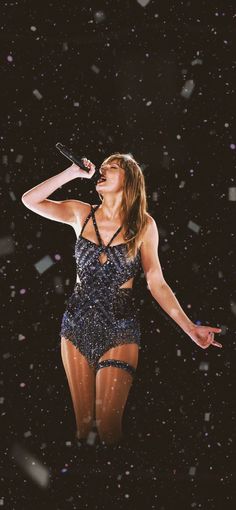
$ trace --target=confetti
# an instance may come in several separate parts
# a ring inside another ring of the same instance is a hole
[[[142,7],[146,7],[150,1],[151,0],[137,0],[137,1]]]
[[[39,100],[41,100],[43,96],[41,94],[37,89],[34,89],[33,92],[34,96]]]
[[[201,361],[199,365],[199,369],[202,371],[208,371],[209,367],[209,362],[203,361]]]
[[[48,255],[46,255],[36,263],[35,262],[34,266],[40,275],[41,274],[42,274],[52,266],[53,266],[54,262],[50,256]]]
[[[181,96],[188,99],[191,96],[194,89],[195,85],[193,80],[187,80],[184,85],[181,91]]]
[[[197,224],[191,220],[189,220],[188,225],[187,225],[189,229],[191,229],[193,232],[198,233],[199,233],[201,227]]]
[[[229,201],[236,201],[236,187],[229,187],[228,190],[228,197]]]
[[[18,443],[15,443],[12,448],[11,454],[21,468],[23,472],[31,478],[39,487],[44,488],[48,487],[49,483],[49,470],[35,457],[28,451]]]
[[[10,235],[0,238],[0,256],[3,256],[8,255],[14,253],[14,243],[13,238]]]
[[[91,70],[95,72],[97,74],[99,74],[100,70],[97,66],[93,64],[91,67]]]

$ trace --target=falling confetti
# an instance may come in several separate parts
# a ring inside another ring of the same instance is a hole
[[[36,263],[35,262],[34,266],[40,275],[41,274],[42,274],[52,266],[54,265],[54,261],[52,259],[49,255],[46,255]]]
[[[228,190],[228,197],[230,201],[236,201],[236,187],[230,187]]]
[[[146,7],[150,1],[151,0],[137,0],[137,1],[142,7]]]
[[[10,236],[0,237],[0,256],[3,256],[8,255],[14,253],[14,249],[15,249],[13,238]]]
[[[199,367],[200,370],[203,371],[208,371],[209,367],[209,363],[205,361],[201,361]]]
[[[41,100],[43,96],[42,95],[37,89],[34,89],[33,92],[34,96],[39,100]]]
[[[195,85],[193,80],[189,80],[187,81],[186,81],[180,93],[182,97],[189,99],[191,96],[194,89]]]
[[[191,220],[189,220],[188,225],[187,225],[189,229],[191,229],[193,232],[198,233],[199,233],[201,227],[197,224]]]
[[[13,458],[21,468],[23,472],[31,478],[39,487],[44,489],[48,488],[50,480],[50,475],[49,471],[39,460],[23,447],[19,443],[15,443],[12,447],[11,454]]]

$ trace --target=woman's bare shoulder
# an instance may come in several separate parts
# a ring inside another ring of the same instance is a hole
[[[155,237],[155,236],[158,232],[158,228],[155,220],[150,214],[146,212],[146,216],[147,220],[146,227],[143,234],[142,239],[143,242],[151,241],[153,236]]]

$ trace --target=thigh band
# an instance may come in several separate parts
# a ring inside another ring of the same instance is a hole
[[[106,359],[97,363],[96,370],[96,372],[100,369],[104,367],[112,366],[124,369],[128,371],[133,377],[135,374],[136,369],[128,363],[124,361],[115,359]]]

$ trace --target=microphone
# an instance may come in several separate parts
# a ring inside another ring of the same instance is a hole
[[[78,165],[79,167],[87,172],[91,171],[90,170],[89,168],[85,166],[80,157],[76,154],[72,150],[68,148],[64,145],[58,142],[55,146],[63,155],[74,163]],[[95,172],[97,171],[95,168]]]

